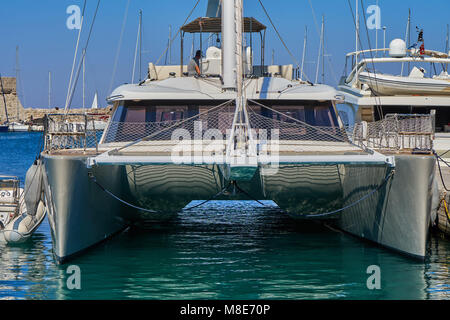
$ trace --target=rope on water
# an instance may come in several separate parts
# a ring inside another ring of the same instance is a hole
[[[396,170],[392,170],[390,173],[380,185],[369,193],[360,199],[340,209],[329,212],[317,214],[308,214],[300,216],[299,218],[309,220],[331,216],[353,207],[370,197],[377,192],[388,183],[388,182],[394,175]],[[249,194],[243,190],[236,184],[235,183],[236,188],[252,200],[256,202],[265,207],[269,208],[269,206],[267,206],[258,200],[255,199]],[[287,212],[283,210],[283,212],[287,213]]]
[[[304,215],[300,218],[309,220],[313,219],[326,217],[331,216],[353,207],[370,197],[377,192],[388,183],[395,174],[395,170],[392,170],[382,183],[376,188],[366,195],[358,200],[340,209],[325,213],[315,214],[310,214]],[[201,206],[211,201],[224,194],[229,188],[232,185],[240,192],[245,195],[250,199],[265,207],[274,209],[272,207],[268,206],[253,197],[247,192],[239,187],[236,181],[232,181],[218,193],[209,199],[199,204],[182,210],[187,211],[192,210]],[[130,203],[120,198],[104,187],[98,182],[94,175],[89,175],[92,181],[102,190],[113,198],[125,205],[135,209],[149,213],[156,214],[162,214],[162,213],[137,206]]]

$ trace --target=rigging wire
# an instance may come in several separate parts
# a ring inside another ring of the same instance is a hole
[[[156,65],[158,65],[161,60],[166,54],[169,49],[180,33],[182,27],[180,27],[177,32],[174,36],[170,41],[169,44],[165,50],[162,54],[158,59],[155,64]],[[197,0],[197,1],[193,8],[183,23],[182,25],[183,27],[190,18],[194,12],[200,2],[200,0]]]
[[[311,0],[308,0],[312,11],[314,23],[315,23],[316,32],[317,32],[319,36],[320,38],[320,34],[317,20],[315,11],[312,4]],[[327,61],[328,63],[334,79],[337,82],[335,83],[339,83],[333,67],[329,56],[327,54]],[[324,48],[325,52],[328,52],[325,47],[325,41],[323,41]]]
[[[117,50],[114,63],[112,76],[108,93],[111,93],[114,83],[116,73],[117,69],[118,61],[119,60],[122,43],[127,20],[129,8],[131,0],[127,0],[127,5],[126,7],[120,36]]]
[[[262,2],[262,0],[258,0],[262,8],[270,22],[277,35],[281,42],[293,61],[297,66],[301,65],[299,63],[288,47],[278,30],[272,20],[265,7]],[[307,75],[303,73],[303,75],[306,79],[307,81],[311,82],[307,76]]]
[[[87,1],[88,0],[85,0],[82,12],[80,28],[78,34],[74,56],[71,73],[66,97],[66,101],[65,105],[66,107],[69,99],[69,96],[71,91],[73,76],[75,69],[80,40],[84,23],[84,18]]]
[[[364,23],[369,46],[373,69],[374,75],[375,84],[378,92],[379,90],[378,82],[377,78],[375,64],[373,60],[374,59],[371,42],[368,29],[367,23],[368,22]],[[379,104],[376,106],[378,110],[381,119],[383,119],[383,111],[381,103],[381,98],[377,95],[375,95],[375,99],[376,101],[378,96],[378,98]],[[364,21],[367,21],[366,16],[365,10],[363,10],[363,13]],[[362,8],[365,8],[363,1],[364,0],[361,0],[361,4]]]
[[[78,67],[77,73],[75,79],[75,80],[71,89],[71,93],[69,97],[69,99],[65,107],[66,113],[67,114],[70,108],[79,77],[80,73],[87,50],[91,37],[93,29],[97,16],[101,0],[98,0],[97,6],[95,12],[92,23],[91,24],[90,29],[86,43],[86,44],[83,50],[83,54],[80,60]]]
[[[353,10],[350,0],[347,0],[353,19],[353,21],[355,28],[358,28],[357,22]],[[366,56],[364,50],[362,50],[363,46],[363,45],[360,34],[358,32],[358,41],[361,47],[361,51],[360,51],[363,57],[363,60],[366,60]],[[375,97],[376,102],[377,101],[377,97],[380,102],[377,106],[378,111],[380,115],[380,118],[383,119],[383,116],[381,112],[382,110],[379,109],[379,104],[381,104],[381,101],[375,92],[371,89],[371,90]],[[357,71],[358,65],[355,64],[354,69],[355,73],[355,77],[356,77],[356,73]],[[355,52],[355,57],[357,57],[359,52]],[[370,80],[371,79],[370,72],[368,76]],[[378,82],[376,82],[377,88],[378,86]],[[367,29],[367,25],[365,22],[366,27]],[[373,63],[373,58],[372,61]]]

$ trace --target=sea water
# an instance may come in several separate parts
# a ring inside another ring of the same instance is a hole
[[[249,201],[218,201],[209,203],[194,210],[182,213],[170,224],[155,226],[148,230],[129,229],[66,265],[57,265],[53,259],[51,233],[46,219],[28,243],[18,246],[0,245],[0,299],[450,299],[450,242],[435,236],[430,237],[428,258],[422,263],[313,222],[297,222],[285,216],[269,201],[265,206]],[[42,137],[41,133],[0,133],[0,174],[17,175],[23,181],[27,170],[39,152]],[[72,275],[67,269],[73,264],[80,269],[80,289],[69,290]],[[373,274],[367,271],[370,266],[378,266],[380,289],[369,289]]]

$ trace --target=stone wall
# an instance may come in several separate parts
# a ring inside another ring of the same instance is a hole
[[[2,77],[4,95],[6,100],[7,110],[10,122],[18,121],[25,119],[25,111],[17,95],[16,84],[16,78],[8,77]],[[4,104],[4,100],[0,89],[0,123],[4,122],[6,121],[6,117]]]

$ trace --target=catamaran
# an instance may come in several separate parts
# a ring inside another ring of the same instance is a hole
[[[113,105],[113,113],[99,142],[89,125],[93,120],[87,115],[48,115],[45,134],[46,146],[41,155],[45,201],[52,233],[55,258],[62,263],[130,226],[170,219],[183,210],[191,210],[197,207],[190,204],[193,200],[235,199],[272,200],[280,207],[280,211],[297,219],[324,219],[349,232],[418,258],[425,258],[430,207],[429,188],[435,161],[433,157],[419,156],[412,159],[396,154],[383,154],[366,145],[359,131],[351,131],[339,115],[337,107],[344,102],[344,96],[331,87],[294,79],[292,66],[266,66],[264,54],[266,26],[253,17],[243,17],[242,0],[223,0],[219,17],[201,17],[183,25],[180,30],[182,57],[184,39],[187,34],[215,34],[220,45],[209,47],[200,62],[201,76],[187,76],[183,57],[179,66],[163,66],[149,65],[149,77],[138,84],[123,85],[115,89],[107,100]],[[252,45],[244,47],[243,34],[259,35],[261,50],[260,65],[255,65]],[[79,122],[86,124],[74,128],[70,121]]]

